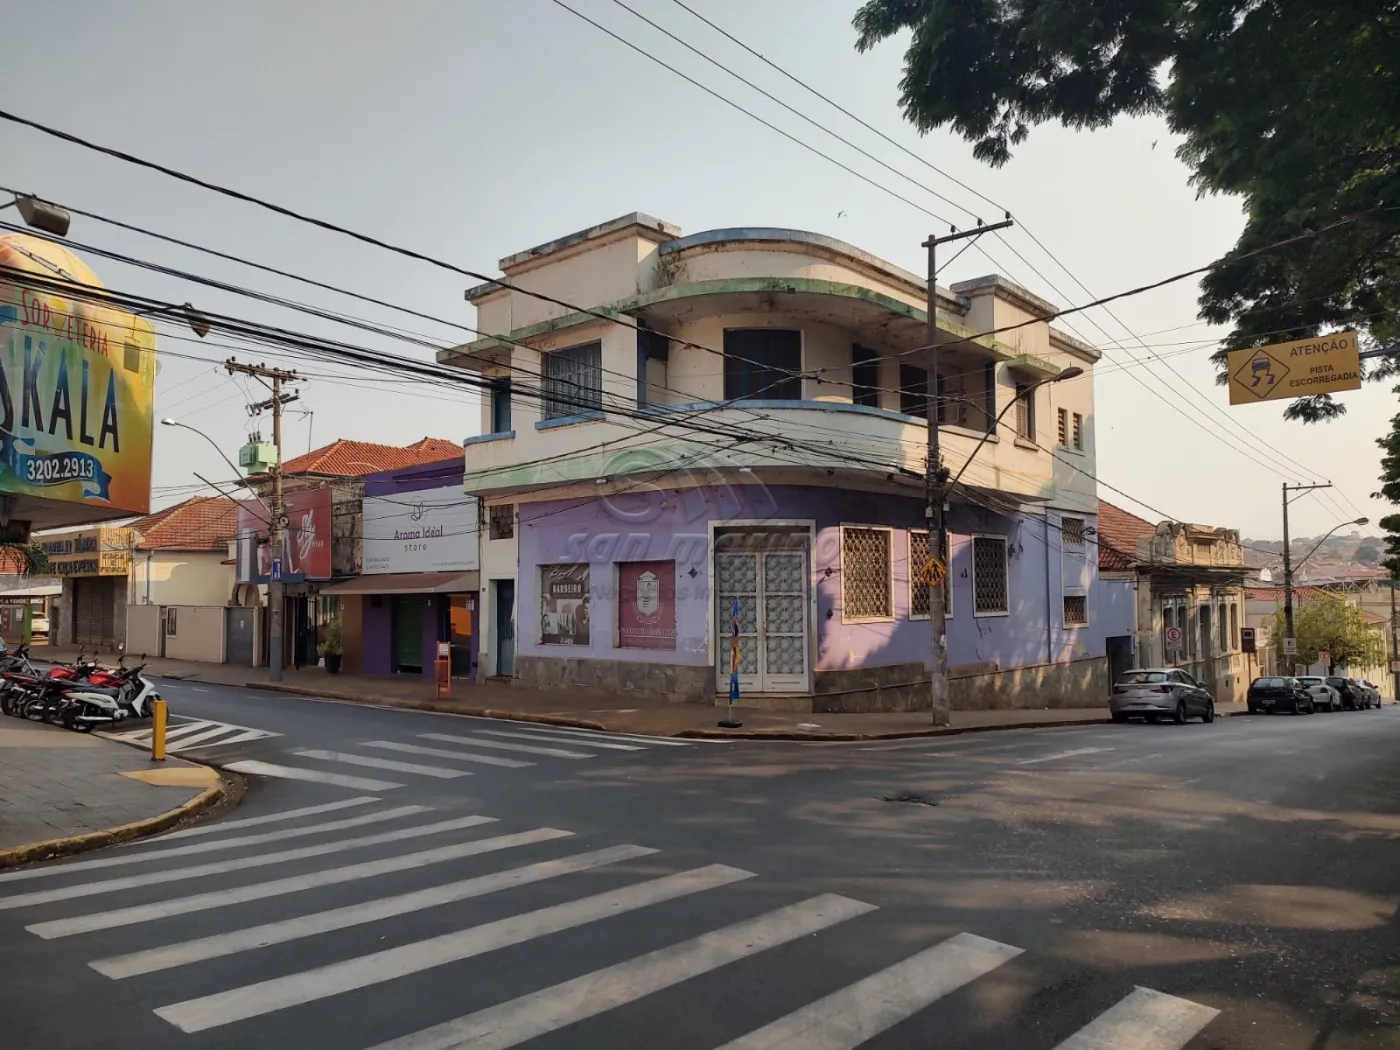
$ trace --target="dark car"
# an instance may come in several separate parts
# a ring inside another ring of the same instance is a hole
[[[1336,676],[1329,676],[1326,680],[1327,684],[1336,689],[1341,697],[1342,709],[1347,710],[1359,710],[1369,707],[1369,697],[1364,689],[1353,679]]]
[[[1299,680],[1294,677],[1259,677],[1250,684],[1247,694],[1247,705],[1249,714],[1274,713],[1285,711],[1295,714],[1311,714],[1315,710],[1312,696]]]

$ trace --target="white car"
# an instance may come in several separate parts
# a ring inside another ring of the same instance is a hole
[[[1340,710],[1342,706],[1342,700],[1338,691],[1327,683],[1324,677],[1316,676],[1301,676],[1297,679],[1313,697],[1314,707],[1332,712]]]

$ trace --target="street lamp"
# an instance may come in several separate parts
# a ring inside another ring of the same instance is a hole
[[[235,475],[240,474],[240,469],[231,462],[218,444],[204,432],[188,424],[166,417],[161,420],[162,425],[185,429],[198,435],[211,445],[229,467],[234,471]],[[252,490],[254,496],[271,515],[271,510],[255,490]]]
[[[0,209],[15,206],[26,224],[32,228],[60,237],[66,237],[70,225],[71,217],[68,211],[58,206],[28,195],[16,194],[15,199],[4,205],[0,205]]]
[[[1296,638],[1294,626],[1293,583],[1294,567],[1291,560],[1290,541],[1288,535],[1288,492],[1291,487],[1284,483],[1284,548],[1283,552],[1284,570],[1285,655],[1291,657],[1296,654]],[[1298,563],[1298,569],[1339,529],[1347,525],[1366,526],[1370,520],[1363,516],[1354,521],[1339,523],[1326,533]],[[1293,661],[1289,660],[1290,669],[1296,669]],[[1324,487],[1326,486],[1296,486],[1302,488]]]

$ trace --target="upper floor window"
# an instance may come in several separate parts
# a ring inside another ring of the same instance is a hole
[[[663,394],[668,384],[668,373],[670,338],[659,332],[640,327],[637,334],[637,401],[639,405],[656,405],[666,403]]]
[[[800,330],[763,329],[726,329],[724,333],[724,400],[800,400],[802,396],[801,361],[802,351]]]
[[[928,414],[929,387],[927,370],[915,365],[901,364],[899,369],[900,383],[900,410],[902,414],[927,420]]]
[[[543,419],[551,419],[602,411],[602,397],[601,343],[596,342],[562,350],[543,353],[544,373]]]
[[[1034,442],[1036,437],[1034,391],[1031,384],[1017,382],[1015,386],[1016,407],[1015,420],[1015,428],[1016,436],[1027,441]]]
[[[516,508],[514,504],[499,504],[489,508],[489,526],[488,537],[492,540],[510,539],[514,537],[514,529]]]
[[[512,383],[510,377],[498,377],[490,380],[489,386],[491,433],[496,434],[509,433],[512,429],[511,402],[511,393]]]
[[[1062,447],[1068,447],[1068,411],[1062,407],[1057,410],[1057,444]]]
[[[1083,416],[1079,413],[1073,413],[1072,417],[1071,434],[1071,439],[1072,447],[1076,450],[1082,451],[1084,447],[1083,438]]]
[[[857,405],[879,407],[880,403],[878,355],[875,350],[853,344],[852,351],[852,402]]]
[[[1083,548],[1085,543],[1085,519],[1076,517],[1062,516],[1061,523],[1062,546],[1068,548]]]

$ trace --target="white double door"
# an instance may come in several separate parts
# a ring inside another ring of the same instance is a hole
[[[715,619],[717,690],[727,693],[730,681],[734,614],[737,602],[739,625],[739,680],[741,692],[808,692],[810,688],[809,584],[807,536],[794,536],[778,550],[761,548],[774,546],[770,538],[760,534],[755,537],[728,537],[715,553]]]

